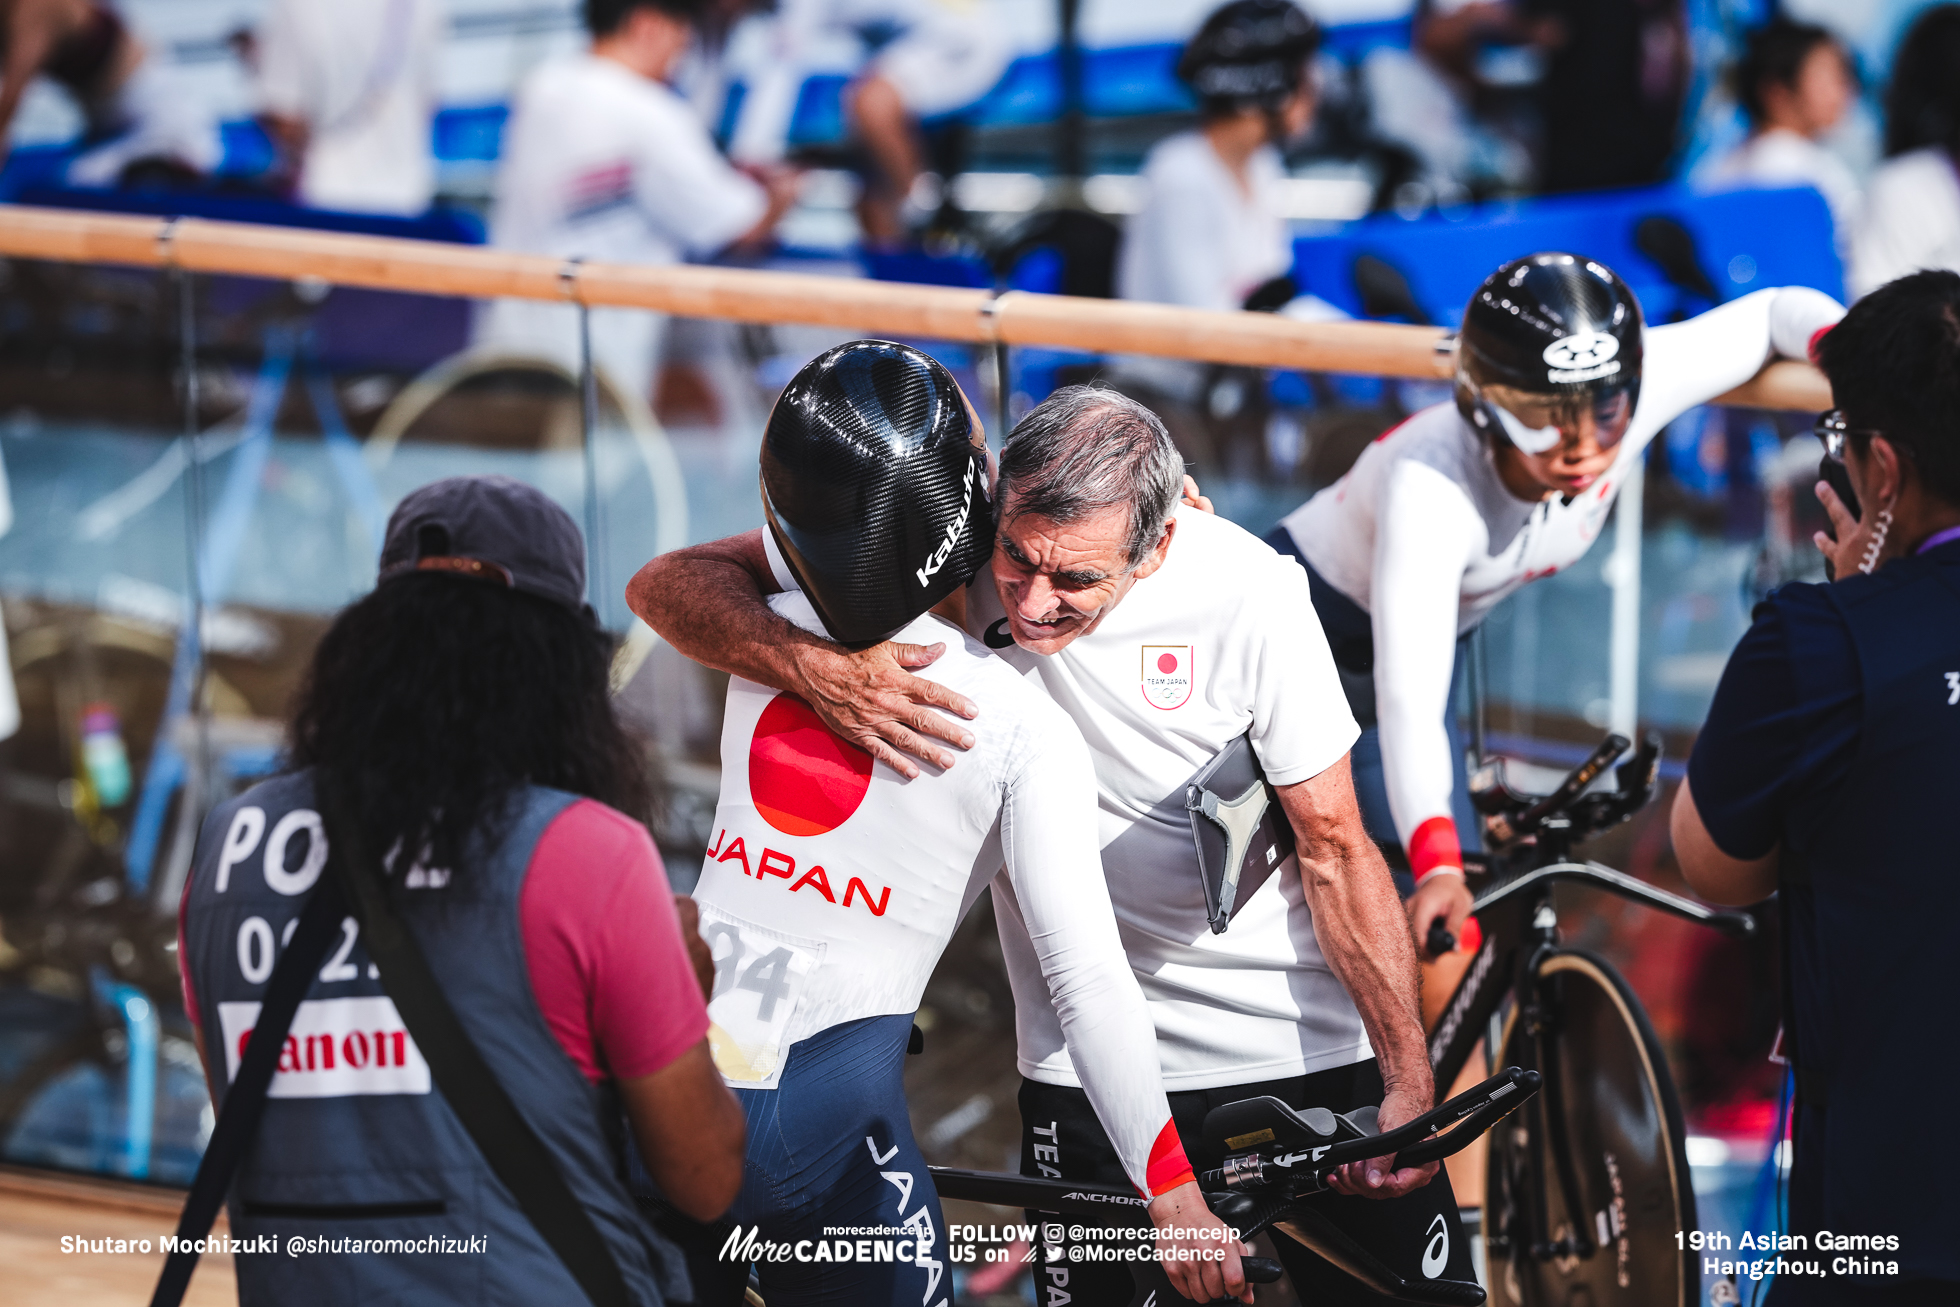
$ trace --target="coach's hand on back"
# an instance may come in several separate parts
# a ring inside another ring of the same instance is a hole
[[[974,734],[947,713],[971,720],[978,710],[968,698],[938,683],[911,674],[911,670],[930,666],[945,650],[943,643],[923,646],[887,641],[856,652],[815,639],[793,645],[792,663],[800,684],[792,687],[833,731],[910,779],[920,773],[915,757],[943,770],[953,767],[956,755],[945,744],[964,751],[974,745]]]

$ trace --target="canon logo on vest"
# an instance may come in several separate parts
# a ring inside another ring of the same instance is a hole
[[[307,999],[301,1004],[282,1050],[268,1096],[276,1098],[327,1098],[360,1095],[429,1094],[432,1088],[430,1072],[391,999],[383,995],[353,995]],[[326,865],[327,845],[319,813],[302,807],[287,811],[268,829],[265,809],[247,805],[234,813],[218,855],[212,889],[221,895],[231,892],[233,872],[249,877],[255,865],[268,889],[294,900],[313,889]],[[247,915],[237,927],[235,961],[240,979],[255,989],[269,982],[280,949],[291,939],[301,904],[295,901],[293,911],[277,931],[265,915]],[[222,1001],[217,1004],[228,1081],[234,1079],[262,1005],[255,1001]],[[351,916],[342,920],[342,937],[320,970],[317,984],[328,987],[378,979],[374,966],[353,961],[358,939],[358,925]],[[433,887],[448,880],[445,872],[429,872],[418,866],[407,877],[412,887]]]

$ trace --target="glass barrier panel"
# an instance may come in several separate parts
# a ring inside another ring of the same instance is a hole
[[[200,276],[185,285],[168,273],[13,260],[0,265],[0,511],[3,658],[0,662],[0,1159],[183,1185],[213,1121],[178,981],[174,922],[201,814],[281,767],[287,717],[315,645],[339,609],[372,588],[386,515],[413,488],[446,476],[500,473],[544,490],[587,531],[594,611],[616,638],[616,702],[657,778],[650,821],[676,891],[692,888],[714,836],[725,678],[682,657],[631,616],[625,584],[654,555],[761,526],[756,462],[770,406],[803,363],[859,333],[791,324],[752,325],[597,310],[556,303],[483,302],[264,279]],[[1006,428],[1058,386],[1093,381],[1119,388],[1157,409],[1218,512],[1262,537],[1408,414],[1450,397],[1438,384],[914,339],[953,371],[998,446]],[[1641,546],[1639,715],[1666,732],[1677,769],[1761,581],[1801,563],[1803,452],[1732,414],[1655,443]],[[1610,708],[1611,542],[1603,539],[1578,565],[1502,603],[1484,628],[1491,744],[1550,768],[1599,737]],[[929,984],[920,1023],[941,1030],[910,1069],[921,1135],[935,1163],[998,1168],[1016,1146],[1011,1111],[973,1107],[976,1084],[1012,1083],[1012,1012],[984,899]],[[1710,429],[1722,434],[1728,468],[1761,465],[1762,494],[1708,480]],[[1654,805],[1623,838],[1635,871],[1657,866]],[[1692,1045],[1685,1004],[1661,1000],[1655,1020]]]

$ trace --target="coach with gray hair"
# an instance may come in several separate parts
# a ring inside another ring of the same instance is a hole
[[[1184,467],[1161,421],[1145,407],[1106,388],[1067,387],[1037,406],[1008,436],[997,467],[995,554],[968,589],[967,632],[1050,695],[1079,726],[1095,761],[1103,861],[1126,951],[1150,1006],[1173,1116],[1194,1166],[1218,1167],[1223,1147],[1199,1132],[1208,1110],[1261,1094],[1341,1113],[1378,1105],[1384,1131],[1429,1110],[1435,1096],[1420,1020],[1414,947],[1388,870],[1361,822],[1346,755],[1358,736],[1301,568],[1234,524],[1180,501]],[[909,778],[925,764],[946,769],[988,724],[963,697],[907,671],[930,664],[944,649],[890,643],[848,651],[775,617],[763,596],[790,587],[756,532],[664,555],[645,566],[627,589],[630,606],[684,655],[804,698],[833,731]],[[1020,932],[1003,931],[1003,949],[1016,1004],[1024,1173],[1123,1184],[1123,1169],[1086,1100],[1038,966]],[[1410,1278],[1474,1278],[1452,1191],[1435,1166],[1397,1169],[1383,1157],[1345,1167],[1321,1210],[1347,1233]],[[1298,854],[1271,845],[1272,875],[1250,876],[1222,934],[1199,872],[1185,792],[1196,775],[1244,740],[1274,792]],[[1123,1264],[1061,1256],[1040,1263],[1040,1283],[1079,1304],[1127,1303],[1132,1284]],[[1377,1302],[1371,1292],[1277,1231],[1277,1248],[1303,1301]]]

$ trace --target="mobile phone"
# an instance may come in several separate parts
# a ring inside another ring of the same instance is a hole
[[[1830,485],[1854,520],[1862,520],[1861,506],[1851,483],[1846,466],[1842,461],[1827,456],[1820,461],[1819,476]],[[1834,542],[1837,538],[1833,526],[1827,523],[1824,530]]]

